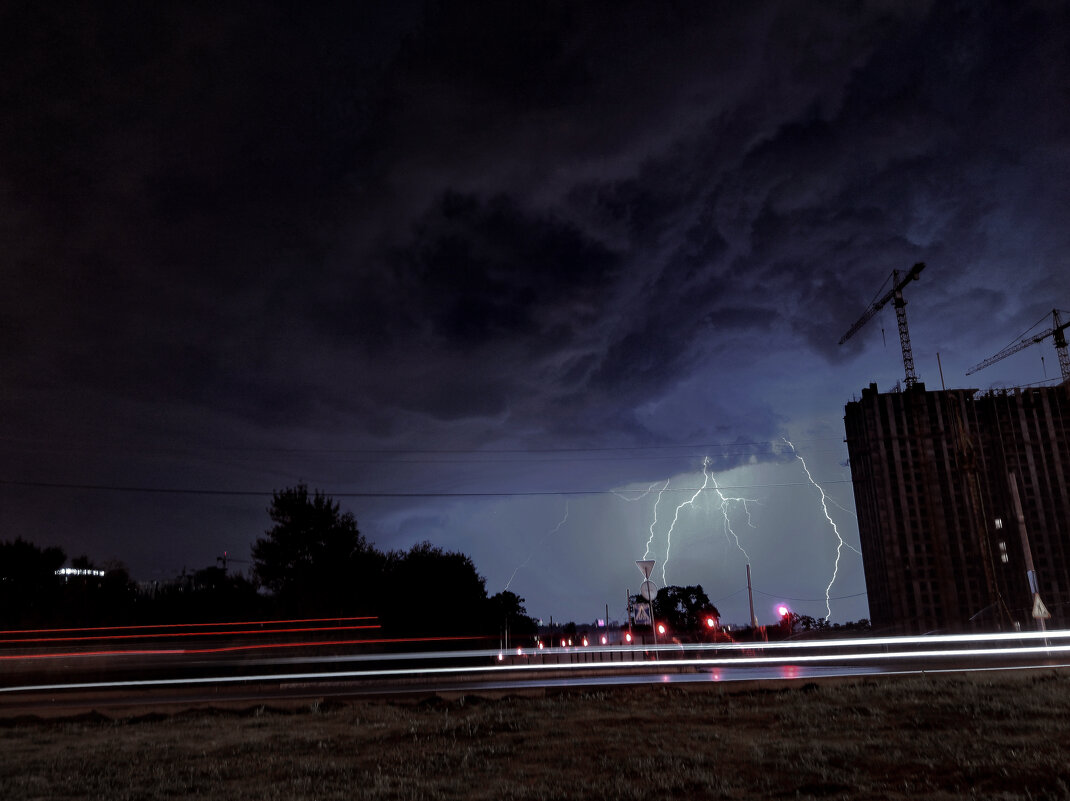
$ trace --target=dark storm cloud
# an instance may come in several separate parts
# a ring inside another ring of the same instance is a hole
[[[268,6],[197,11],[151,6],[87,8],[58,3],[45,9],[9,9],[6,20],[3,150],[18,156],[3,167],[7,219],[18,228],[12,255],[21,290],[5,316],[29,344],[25,366],[46,360],[69,379],[134,397],[187,399],[211,407],[219,404],[256,417],[289,417],[306,406],[293,394],[314,392],[326,371],[295,379],[295,365],[312,299],[306,291],[323,259],[324,236],[367,127],[362,113],[383,43],[373,38],[354,49],[339,15],[293,14]],[[392,27],[388,12],[359,13],[360,20]],[[39,367],[18,372],[21,381],[36,381]]]
[[[326,405],[360,407],[359,396],[448,418],[502,414],[520,392],[533,416],[561,378],[571,382],[574,405],[585,392],[635,405],[672,384],[731,330],[761,336],[780,318],[815,349],[835,359],[837,335],[865,303],[880,260],[898,265],[941,252],[943,239],[970,230],[991,205],[975,166],[1014,164],[1016,142],[984,119],[995,108],[1018,130],[1046,89],[1016,100],[1000,90],[1038,65],[1026,46],[1042,37],[1042,18],[997,7],[988,15],[951,5],[889,18],[884,11],[811,10],[804,19],[768,6],[734,21],[708,8],[657,14],[638,6],[606,17],[594,7],[505,8],[491,5],[446,8],[410,18],[408,35],[387,46],[373,31],[391,25],[264,8],[223,15],[144,10],[132,20],[54,15],[37,45],[58,41],[58,54],[13,84],[47,103],[21,102],[13,149],[30,153],[14,183],[17,199],[39,192],[28,213],[48,229],[57,312],[50,321],[72,377],[140,397],[179,397],[267,421],[314,414],[299,396],[317,394]],[[436,368],[415,392],[414,367],[384,374],[373,363],[398,354]],[[961,141],[975,131],[985,148],[964,158]],[[351,380],[330,365],[350,358],[363,375]],[[92,237],[59,235],[59,224],[91,228]],[[526,386],[520,375],[542,365],[538,383]],[[560,364],[538,361],[556,348]]]
[[[568,224],[551,218],[530,219],[506,197],[496,197],[486,201],[449,192],[416,226],[415,238],[408,251],[396,253],[391,265],[400,275],[398,286],[416,310],[430,314],[430,337],[450,349],[466,351],[505,339],[522,338],[531,340],[530,346],[539,350],[554,349],[572,338],[572,329],[589,325],[598,313],[598,301],[619,267],[620,257],[598,242],[592,241]],[[420,325],[415,318],[409,325]]]

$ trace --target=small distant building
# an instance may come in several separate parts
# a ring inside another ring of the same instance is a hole
[[[61,577],[66,581],[73,577],[103,577],[106,571],[86,568],[78,568],[66,567],[55,570],[55,575]]]
[[[845,407],[845,424],[871,618],[875,629],[910,631],[1034,628],[1039,620],[1033,613],[1050,612],[1049,627],[1070,625],[1070,384],[983,392],[971,388],[928,392],[922,383],[903,391],[880,393],[873,383]],[[1030,554],[1035,568],[1035,587],[1027,575]],[[1025,526],[1020,526],[1012,482],[1016,490]]]

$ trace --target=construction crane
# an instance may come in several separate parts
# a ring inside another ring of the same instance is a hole
[[[900,271],[894,269],[891,275],[892,288],[878,300],[873,303],[862,316],[840,339],[839,344],[842,345],[849,339],[888,303],[892,299],[896,314],[905,370],[905,384],[907,389],[912,388],[917,382],[907,324],[905,308],[906,302],[903,297],[902,290],[909,283],[918,278],[926,264],[918,262],[914,265],[908,273],[901,277]]]
[[[1033,336],[1028,336],[1009,346],[966,371],[966,375],[970,375],[990,365],[1031,345],[1039,343],[1049,337],[1053,337],[1063,382],[1070,381],[1070,355],[1064,330],[1070,325],[1070,320],[1066,323],[1061,322],[1059,310],[1053,309],[1051,313],[1052,319],[1052,326],[1043,332]],[[1035,328],[1044,318],[1032,327]]]

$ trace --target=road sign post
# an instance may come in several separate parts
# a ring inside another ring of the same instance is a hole
[[[653,602],[657,589],[655,584],[648,579],[656,563],[655,560],[637,560],[636,565],[643,574],[644,580],[641,586],[640,593],[649,603],[650,618],[649,621],[653,634],[655,647],[658,645],[658,638],[656,622],[654,618]],[[657,652],[655,649],[655,659],[657,659]],[[638,614],[636,621],[638,623]]]

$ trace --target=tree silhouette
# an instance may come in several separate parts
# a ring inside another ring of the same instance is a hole
[[[686,632],[699,630],[704,626],[703,618],[710,614],[719,618],[719,612],[711,603],[701,585],[676,586],[670,585],[659,589],[653,603],[653,612],[656,620],[665,622],[673,632]]]
[[[54,616],[62,580],[56,576],[56,571],[67,561],[64,551],[58,547],[41,548],[20,538],[10,541],[0,542],[0,617],[5,625],[42,624],[50,622]]]
[[[484,578],[479,575],[471,559],[463,553],[445,551],[427,541],[413,546],[408,552],[394,552],[389,555],[382,590],[382,616],[384,625],[391,633],[430,634],[471,634],[487,632],[487,597]]]
[[[359,532],[355,518],[348,512],[342,513],[337,502],[317,490],[311,497],[305,484],[275,492],[268,510],[274,525],[253,545],[254,574],[261,584],[274,594],[284,609],[319,614],[347,614],[372,609],[376,588],[367,586],[369,580],[374,582],[381,572],[382,557]]]
[[[498,593],[488,599],[488,618],[489,630],[500,629],[506,629],[511,637],[516,639],[537,634],[538,627],[536,621],[531,617],[527,615],[524,604],[526,600],[507,590]]]

